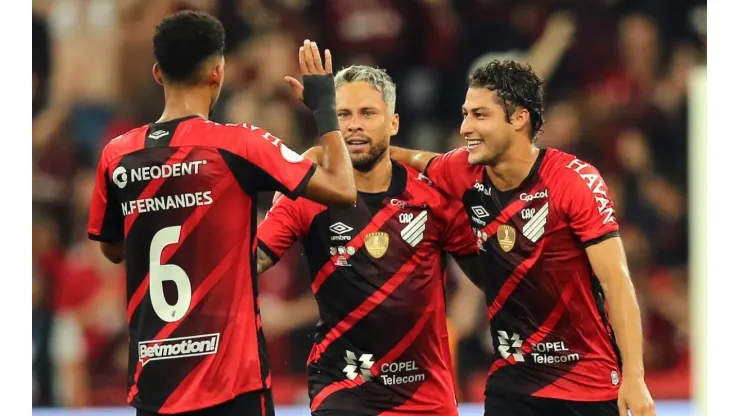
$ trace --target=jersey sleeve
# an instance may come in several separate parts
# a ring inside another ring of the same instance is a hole
[[[445,211],[445,227],[443,235],[443,249],[447,252],[456,256],[465,256],[477,254],[477,241],[469,224],[466,212],[462,204],[458,202],[449,201],[448,207]]]
[[[97,167],[95,183],[89,212],[88,225],[88,234],[90,239],[102,242],[111,243],[119,242],[124,240],[124,218],[122,209],[111,196],[111,180],[109,172],[109,164],[105,149]]]
[[[278,191],[293,199],[302,196],[308,183],[316,168],[314,163],[291,149],[281,140],[263,129],[256,126],[244,125],[243,134],[249,135],[244,153],[245,159],[261,173],[260,178],[254,186],[257,191]]]
[[[560,202],[563,211],[571,229],[586,246],[598,243],[607,239],[618,235],[619,227],[615,215],[614,205],[610,197],[608,188],[598,170],[593,166],[577,159],[575,159],[566,166],[573,171],[563,176],[564,182],[558,191]]]
[[[301,212],[301,204],[302,200],[291,200],[281,196],[267,213],[265,219],[259,225],[257,232],[258,247],[276,263],[290,247],[294,244],[296,240],[301,239],[305,236],[305,228]]]
[[[423,174],[428,178],[439,188],[449,195],[461,198],[464,191],[460,185],[460,173],[468,170],[468,152],[466,148],[461,147],[450,151],[434,158],[428,163]]]

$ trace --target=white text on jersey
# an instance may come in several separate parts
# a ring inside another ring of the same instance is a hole
[[[609,206],[611,202],[608,197],[603,180],[594,168],[589,164],[578,159],[575,159],[566,166],[569,168],[577,172],[585,182],[593,194],[598,206],[598,210],[603,220],[604,224],[615,221],[614,216],[614,210]],[[586,172],[582,172],[585,168]]]
[[[159,165],[134,168],[128,171],[122,166],[117,167],[113,172],[112,176],[112,180],[118,187],[122,189],[130,182],[148,181],[155,179],[164,179],[174,177],[179,177],[189,175],[198,174],[200,165],[206,165],[208,160],[197,160],[199,161],[184,162],[167,165]]]
[[[143,213],[197,206],[210,205],[214,202],[211,196],[211,191],[200,192],[180,194],[141,199],[125,202],[121,204],[124,217],[138,213]]]
[[[209,355],[217,353],[220,337],[220,333],[214,333],[187,337],[142,341],[138,343],[139,351],[139,361],[144,365],[151,361],[180,358],[194,356]]]

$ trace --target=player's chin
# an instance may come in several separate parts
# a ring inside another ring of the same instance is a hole
[[[350,158],[354,166],[355,165],[360,165],[367,164],[371,159],[370,155],[366,152],[364,152],[350,151]]]
[[[367,152],[363,152],[358,154],[354,153],[350,153],[350,157],[354,168],[360,171],[366,171],[372,168],[374,164],[374,160]]]
[[[476,165],[485,164],[488,159],[486,152],[484,147],[480,145],[470,148],[469,147],[468,158],[468,163],[471,165]]]

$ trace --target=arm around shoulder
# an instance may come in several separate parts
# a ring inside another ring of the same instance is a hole
[[[390,146],[389,150],[391,159],[404,163],[421,172],[424,172],[431,160],[440,155],[439,153],[417,150],[403,148],[394,146]]]

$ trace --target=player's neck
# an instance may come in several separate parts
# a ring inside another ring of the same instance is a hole
[[[389,155],[387,154],[379,158],[377,163],[368,171],[364,172],[356,169],[354,171],[355,184],[358,191],[366,193],[381,193],[387,191],[390,187],[392,172],[392,164]]]
[[[491,165],[486,165],[486,170],[495,188],[501,191],[507,191],[519,187],[529,174],[536,161],[540,151],[534,144],[530,142],[525,145],[512,146],[498,161]]]
[[[196,115],[208,120],[210,109],[210,92],[204,88],[196,87],[187,87],[171,86],[165,89],[165,107],[160,119],[156,122],[164,122],[189,116]]]

